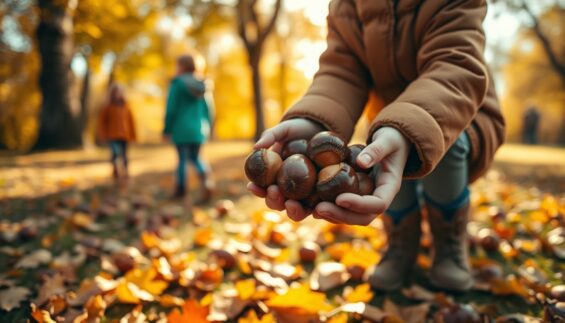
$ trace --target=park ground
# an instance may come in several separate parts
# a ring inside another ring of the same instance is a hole
[[[368,228],[335,226],[312,220],[299,224],[286,220],[284,213],[268,212],[261,201],[246,192],[243,162],[251,147],[250,142],[212,142],[204,148],[203,155],[211,164],[217,184],[215,200],[200,205],[198,183],[194,177],[190,177],[191,190],[188,199],[170,200],[176,156],[174,149],[168,146],[140,146],[130,149],[130,181],[116,184],[109,177],[108,151],[101,149],[38,153],[23,155],[0,155],[0,322],[24,322],[31,317],[38,321],[111,321],[119,319],[180,322],[185,321],[227,320],[244,322],[301,321],[315,322],[321,318],[341,322],[362,317],[376,321],[390,319],[413,322],[463,308],[490,318],[513,314],[547,319],[561,312],[550,294],[552,286],[563,284],[565,245],[565,149],[514,145],[502,146],[490,173],[473,185],[473,217],[470,227],[473,270],[477,276],[477,284],[470,293],[450,295],[433,290],[424,277],[429,264],[430,235],[424,235],[422,253],[410,284],[400,292],[388,293],[368,290],[365,275],[381,256],[385,243],[380,220]],[[314,241],[321,249],[313,264],[300,261],[299,250],[305,241]],[[347,304],[364,304],[361,310]],[[229,250],[227,255],[217,250]]]

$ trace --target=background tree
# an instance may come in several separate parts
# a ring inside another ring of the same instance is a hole
[[[252,78],[253,94],[256,119],[255,139],[257,140],[265,129],[265,124],[263,106],[263,97],[260,73],[260,62],[263,51],[263,47],[266,39],[273,30],[281,8],[282,0],[276,0],[273,13],[264,26],[262,23],[256,8],[258,0],[238,0],[237,7],[238,12],[237,16],[238,20],[238,33],[243,41],[248,57],[248,62],[251,69]]]
[[[70,148],[80,146],[82,142],[82,133],[79,122],[81,118],[78,102],[72,92],[72,76],[70,65],[74,53],[73,34],[73,14],[79,1],[75,0],[62,1],[38,0],[39,22],[36,33],[41,62],[39,81],[42,97],[38,139],[35,146],[36,149],[56,148]]]

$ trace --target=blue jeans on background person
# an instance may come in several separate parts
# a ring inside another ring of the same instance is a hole
[[[468,160],[470,152],[470,141],[464,131],[453,144],[434,170],[424,178],[419,180],[404,180],[398,193],[386,212],[397,224],[405,216],[412,213],[420,208],[420,196],[423,195],[425,202],[444,211],[445,216],[449,219],[452,210],[456,210],[469,201],[468,176]]]
[[[128,166],[127,149],[127,141],[123,140],[112,140],[108,143],[111,150],[111,162],[113,166],[113,175],[116,179],[119,175],[118,166],[117,162],[118,158],[122,158],[122,160],[124,167],[125,176],[127,177],[128,173],[127,170]]]
[[[182,193],[183,195],[186,190],[186,164],[189,160],[195,167],[197,172],[203,183],[205,183],[208,166],[200,159],[199,155],[201,144],[191,143],[189,144],[177,144],[176,146],[179,160],[178,164],[177,173],[177,193]]]

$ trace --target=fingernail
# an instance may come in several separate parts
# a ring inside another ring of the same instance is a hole
[[[372,157],[368,154],[362,154],[359,158],[361,162],[362,163],[366,165],[370,163],[371,163],[372,159]]]

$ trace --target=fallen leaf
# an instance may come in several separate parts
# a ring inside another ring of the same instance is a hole
[[[39,249],[23,257],[15,264],[15,268],[31,269],[36,268],[41,265],[49,263],[52,259],[52,255],[51,252],[45,249]]]
[[[326,295],[323,293],[311,291],[307,285],[303,284],[297,286],[291,287],[283,294],[277,295],[267,301],[266,305],[273,310],[284,311],[293,309],[308,314],[315,314],[321,311],[327,311],[331,309],[331,307],[326,301]]]
[[[354,289],[348,289],[348,293],[344,289],[344,300],[350,303],[363,302],[367,303],[373,298],[374,294],[371,290],[369,283],[365,283],[355,287]]]
[[[181,306],[184,304],[184,300],[182,298],[171,295],[163,295],[159,298],[159,302],[161,306],[166,307],[170,307]]]
[[[380,259],[380,255],[371,248],[364,247],[362,248],[353,248],[347,251],[343,256],[340,261],[341,263],[347,267],[352,266],[361,266],[364,270],[377,264]]]
[[[249,310],[251,311],[248,311],[247,315],[240,318],[239,317],[238,323],[276,323],[275,319],[272,313],[268,313],[259,318],[254,310]]]
[[[169,323],[188,323],[186,322],[195,323],[207,323],[209,322],[207,318],[210,310],[206,307],[202,307],[195,299],[189,299],[185,301],[182,307],[182,312],[175,308],[173,311],[171,311],[167,317]]]
[[[32,303],[31,306],[31,317],[37,321],[39,323],[55,323],[57,322],[53,320],[49,311],[39,308],[38,309],[36,305]]]
[[[498,323],[541,323],[544,321],[541,319],[522,314],[507,314],[509,315],[504,315],[497,318],[495,322]]]
[[[408,288],[404,288],[400,291],[406,298],[416,300],[429,302],[434,300],[436,298],[435,294],[419,285],[412,285]]]
[[[101,295],[97,295],[92,297],[86,302],[85,307],[87,311],[89,320],[90,319],[97,319],[102,317],[107,307],[107,303],[106,302]]]
[[[343,285],[350,278],[350,274],[348,273],[346,268],[343,264],[335,262],[324,262],[318,264],[312,273],[310,277],[310,286],[313,290],[322,291],[326,291],[331,289]]]
[[[240,298],[244,300],[250,299],[253,295],[255,293],[256,287],[256,281],[253,279],[247,279],[245,280],[239,280],[235,283],[235,287],[238,292]]]
[[[244,300],[239,297],[238,291],[234,289],[229,289],[231,290],[226,290],[219,293],[214,293],[212,297],[212,301],[209,314],[207,318],[210,321],[226,321],[231,320],[236,317],[242,312],[244,308],[250,304],[251,300]]]
[[[45,280],[39,289],[39,293],[37,297],[34,302],[36,305],[41,306],[47,302],[51,296],[64,296],[67,290],[65,286],[65,277],[58,273],[54,275],[46,277]]]
[[[398,306],[387,297],[383,305],[383,310],[387,313],[394,315],[393,318],[388,318],[384,321],[389,322],[389,320],[393,319],[394,322],[416,323],[425,322],[430,308],[430,303],[423,303],[418,305],[403,307]]]
[[[122,323],[143,323],[147,322],[147,317],[142,311],[142,307],[138,304],[132,311],[121,318],[119,322]]]
[[[491,289],[493,294],[498,295],[516,295],[521,296],[525,298],[529,295],[528,291],[524,285],[519,282],[515,276],[511,276],[505,279],[496,279],[491,282]]]
[[[195,246],[200,247],[205,247],[211,239],[212,237],[212,230],[209,228],[198,228],[194,233],[194,242]]]
[[[0,309],[7,311],[11,311],[12,309],[19,308],[21,303],[26,300],[31,292],[28,288],[16,286],[12,286],[8,288],[0,290]]]

